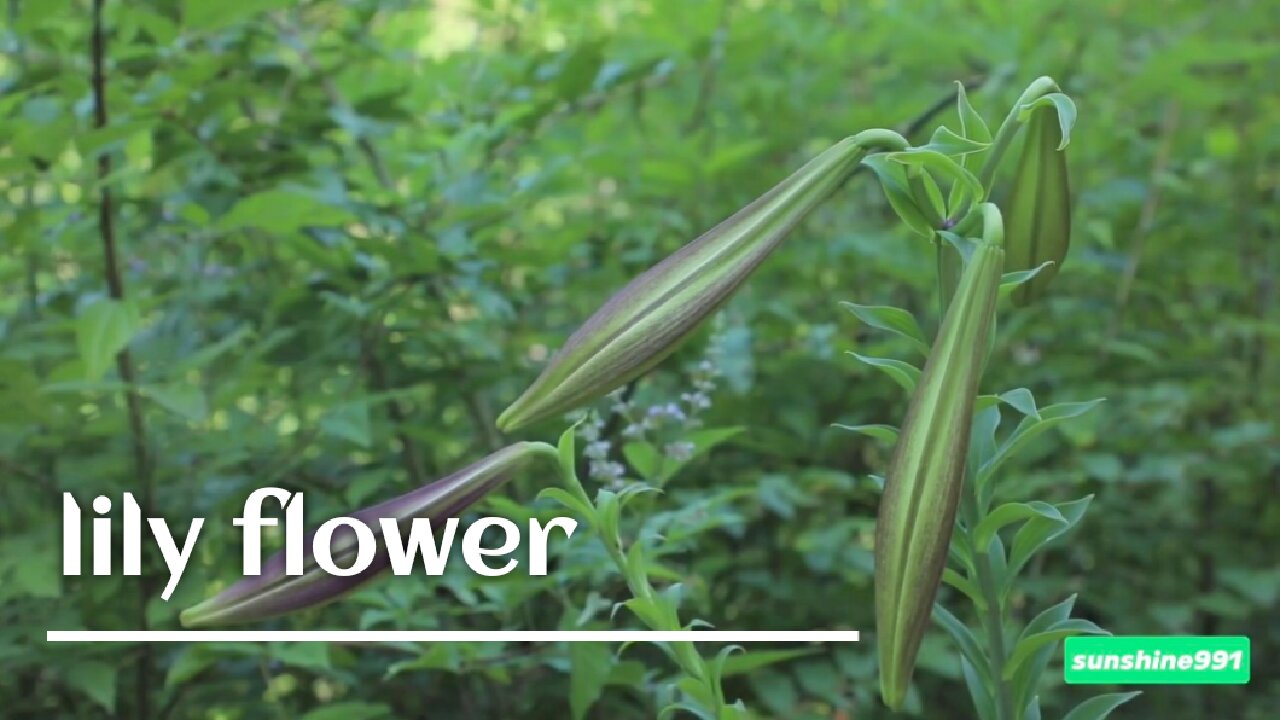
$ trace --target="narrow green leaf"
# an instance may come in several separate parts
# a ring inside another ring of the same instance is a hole
[[[1056,649],[1056,642],[1041,647],[1024,662],[1011,683],[1016,708],[1024,708],[1029,706],[1036,696],[1035,691],[1037,685]],[[1073,608],[1076,596],[1072,595],[1061,602],[1043,611],[1029,622],[1018,640],[1043,631],[1061,621],[1068,619]]]
[[[954,588],[959,591],[971,600],[974,604],[980,608],[985,607],[985,602],[979,589],[975,583],[969,579],[961,575],[952,568],[949,567],[943,570],[942,582]]]
[[[215,342],[200,349],[184,358],[174,365],[172,369],[180,370],[201,368],[219,358],[234,348],[247,338],[254,333],[251,324],[244,323],[231,332],[224,335]]]
[[[851,312],[867,325],[890,332],[910,340],[915,348],[928,355],[929,345],[915,317],[909,312],[901,308],[886,306],[874,306],[862,305],[850,302],[842,302],[841,305]]]
[[[966,471],[969,478],[979,478],[979,468],[995,455],[996,449],[995,435],[1002,419],[1000,408],[997,401],[984,405],[981,396],[976,404],[975,416],[972,423],[968,457],[966,459]],[[982,485],[975,485],[980,498],[982,495]],[[985,397],[995,399],[994,395]]]
[[[1104,720],[1114,709],[1140,695],[1140,691],[1119,693],[1112,693],[1096,696],[1084,701],[1078,705],[1065,716],[1062,720]]]
[[[320,429],[330,436],[347,440],[361,447],[369,447],[372,443],[370,414],[367,402],[359,401],[333,406],[319,422]]]
[[[304,227],[341,226],[357,219],[349,210],[325,203],[303,192],[283,189],[271,189],[242,198],[216,223],[217,229],[225,231],[252,228],[272,233],[285,234],[293,233]]]
[[[724,672],[727,661],[733,656],[742,657],[745,653],[745,649],[739,645],[728,645],[720,650],[710,664],[710,670],[709,674],[712,682],[715,686],[719,686],[724,676]],[[709,628],[713,627],[708,623],[704,623],[696,620],[689,624],[691,627],[697,624],[703,625]]]
[[[77,346],[84,371],[84,379],[97,382],[115,361],[116,355],[127,346],[141,326],[140,314],[137,307],[132,301],[103,299],[85,307],[80,313],[75,325]]]
[[[978,241],[971,238],[966,238],[949,231],[938,231],[936,235],[956,250],[960,255],[963,264],[967,264],[971,258]]]
[[[989,666],[986,655],[972,631],[942,605],[935,603],[932,612],[933,619],[954,639],[961,652],[962,656],[970,661],[978,673],[984,687],[991,687],[993,683],[989,671]]]
[[[1025,661],[1034,653],[1046,645],[1057,642],[1065,638],[1083,634],[1106,635],[1111,634],[1087,619],[1070,618],[1055,623],[1044,631],[1024,636],[1016,644],[1006,663],[1003,673],[1004,680],[1012,679]]]
[[[886,153],[875,153],[864,158],[862,162],[873,171],[879,181],[891,207],[899,217],[904,222],[914,231],[926,237],[930,236],[935,229],[916,202],[910,189],[905,168],[899,163],[890,162]]]
[[[895,162],[917,167],[935,174],[945,180],[959,185],[967,192],[969,197],[981,197],[983,189],[978,177],[950,157],[934,150],[922,148],[914,148],[888,153],[888,158]]]
[[[919,184],[924,190],[924,199],[918,199],[918,203],[928,208],[931,225],[936,228],[941,227],[948,211],[947,202],[943,197],[941,190],[935,178],[929,172],[918,170]],[[909,168],[908,173],[909,179],[913,172]]]
[[[1018,388],[999,395],[999,399],[1013,407],[1025,416],[1029,416],[1038,420],[1041,419],[1039,413],[1033,394],[1027,388]]]
[[[987,124],[980,114],[974,109],[969,100],[963,83],[957,80],[957,108],[962,134],[966,137],[981,143],[990,144],[993,139]]]
[[[1041,514],[1027,520],[1015,535],[1009,557],[1009,572],[1003,592],[1007,595],[1013,580],[1021,569],[1035,552],[1073,527],[1083,516],[1094,495],[1090,495],[1075,501],[1053,504],[1063,520],[1054,519]]]
[[[655,479],[662,464],[663,458],[661,452],[650,443],[641,441],[628,443],[623,446],[623,454],[629,464],[641,478],[651,481]]]
[[[1061,142],[1056,149],[1063,150],[1069,145],[1071,132],[1076,120],[1077,112],[1075,105],[1070,97],[1062,93],[1050,93],[1022,106],[1019,111],[1019,122],[1025,121],[1036,107],[1049,106],[1056,110],[1062,137]]]
[[[84,693],[96,704],[109,714],[114,715],[116,710],[117,667],[113,663],[97,661],[75,661],[64,670],[64,679],[68,685]]]
[[[142,395],[151,399],[164,408],[181,416],[190,422],[202,422],[207,418],[208,412],[207,403],[204,394],[200,388],[192,385],[177,384],[165,387],[147,386],[140,389]]]
[[[993,697],[973,664],[967,657],[960,656],[962,675],[978,716],[979,720],[996,720],[996,712]]]
[[[1064,524],[1068,522],[1053,505],[1039,501],[1033,501],[1026,503],[1006,503],[996,508],[980,521],[973,533],[973,542],[979,552],[985,552],[998,531],[1008,525],[1038,516]]]
[[[615,659],[608,645],[600,643],[580,643],[569,643],[569,694],[571,714],[574,720],[583,720],[592,706],[600,697],[612,671]]]
[[[929,142],[920,148],[938,152],[945,155],[955,157],[985,150],[989,147],[990,141],[982,141],[968,138],[956,133],[945,126],[939,126],[935,131]]]
[[[877,368],[886,374],[909,394],[913,392],[920,378],[921,370],[910,364],[900,360],[885,358],[879,358],[861,355],[857,353],[849,352],[849,354],[865,364]]]
[[[889,445],[896,443],[899,432],[897,428],[889,425],[879,424],[867,424],[854,426],[839,424],[833,425],[839,428],[871,437],[881,441]]]
[[[795,659],[812,655],[822,651],[818,648],[800,648],[796,649],[754,651],[748,654],[737,654],[727,658],[724,662],[721,672],[722,677],[726,677],[753,672],[762,668],[788,662]]]
[[[557,449],[562,479],[569,492],[579,499],[581,503],[590,506],[591,502],[582,485],[577,475],[575,437],[578,425],[583,421],[579,420],[564,431],[558,440]],[[584,513],[587,517],[595,518],[595,513],[593,509],[590,513]]]
[[[735,437],[746,430],[746,426],[733,426],[720,428],[708,428],[692,432],[685,438],[695,446],[695,455],[703,453]]]
[[[1025,417],[995,453],[981,468],[977,481],[978,486],[983,486],[1005,460],[1045,431],[1066,420],[1081,415],[1101,403],[1103,399],[1096,399],[1091,401],[1054,404],[1039,410],[1039,417]]]
[[[546,498],[562,505],[577,515],[586,518],[594,518],[594,511],[591,506],[585,503],[563,488],[549,487],[540,491],[535,498],[539,500]]]
[[[1002,296],[1012,293],[1014,289],[1028,282],[1045,270],[1053,265],[1053,261],[1046,261],[1038,266],[1027,270],[1009,272],[1002,275],[1000,292]]]
[[[690,714],[699,720],[719,720],[713,712],[704,707],[688,702],[678,702],[663,707],[656,720],[666,720],[670,718],[678,717],[678,713],[682,712]]]

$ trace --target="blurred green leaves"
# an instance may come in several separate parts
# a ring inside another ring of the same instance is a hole
[[[76,344],[86,380],[93,381],[100,380],[107,369],[113,365],[117,354],[124,349],[141,327],[141,318],[139,310],[134,302],[126,300],[100,299],[91,303],[81,311],[76,321]]]
[[[1273,502],[1280,364],[1275,361],[1277,248],[1274,13],[1266,2],[1222,9],[1201,2],[978,5],[949,0],[901,10],[858,3],[755,3],[623,2],[455,3],[106,0],[109,127],[91,128],[86,17],[52,2],[12,2],[0,33],[0,480],[1,699],[8,714],[90,718],[108,714],[100,700],[115,687],[115,715],[135,717],[141,651],[112,646],[79,658],[45,644],[38,628],[137,629],[140,579],[59,576],[53,500],[62,489],[86,496],[137,489],[115,352],[125,346],[136,359],[161,514],[210,518],[179,593],[215,594],[240,565],[231,523],[248,491],[269,481],[304,491],[317,518],[412,488],[413,468],[430,477],[499,446],[490,422],[582,318],[619,286],[832,142],[861,128],[910,121],[941,100],[947,107],[910,138],[979,174],[999,118],[1033,71],[1049,72],[1080,102],[1081,122],[1070,130],[1074,240],[1048,297],[998,329],[989,387],[1032,392],[1010,396],[975,418],[975,442],[1007,483],[986,484],[993,508],[1037,498],[1063,515],[1090,494],[1086,531],[1060,534],[1027,561],[1006,601],[1022,625],[1069,593],[1080,593],[1078,614],[1118,633],[1242,632],[1273,657],[1280,511]],[[841,299],[908,310],[927,339],[936,325],[935,266],[866,176],[840,190],[725,308],[725,389],[705,418],[707,429],[747,426],[620,512],[620,534],[664,533],[648,563],[656,585],[682,582],[681,612],[727,629],[870,628],[870,521],[881,471],[906,394],[876,368],[839,360],[845,352],[892,361],[910,387],[913,342],[837,306]],[[256,645],[157,648],[150,698],[173,719],[373,712],[409,719],[427,705],[443,716],[569,718],[568,647],[512,644],[331,649],[328,667]],[[438,584],[394,579],[281,625],[282,629],[556,628],[568,598],[596,594],[598,623],[624,591],[605,551],[587,538],[570,546],[545,582],[496,583],[449,572]],[[864,642],[737,673],[730,669],[768,651],[753,646],[724,660],[726,688],[764,718],[878,718],[874,662]],[[1123,706],[1112,716],[1271,719],[1280,695],[1258,683],[1236,689],[1166,688]],[[588,714],[624,720],[655,718],[670,667],[659,649],[630,647]],[[974,713],[959,684],[976,672],[940,627],[929,632],[907,708],[948,716]],[[105,294],[94,168],[108,151],[126,300],[138,314],[94,307]],[[482,513],[561,513],[553,498],[536,499],[551,477],[515,481]],[[1027,691],[1044,719],[1062,718],[1087,695],[1049,683]],[[930,212],[958,207],[947,173],[930,166],[914,179]],[[640,397],[679,398],[678,353],[638,384]],[[998,528],[990,543],[1008,553],[1029,521],[1054,533],[1062,524],[1039,513]],[[155,628],[174,628],[177,600],[149,603]],[[1086,408],[1064,400],[1107,397],[1105,411],[1056,420]],[[75,661],[111,664],[112,680],[99,670],[68,672]],[[1053,671],[1057,648],[1044,646],[1032,658]],[[655,443],[635,464],[657,467]],[[949,102],[956,77],[969,89]],[[621,609],[617,626],[641,626]]]

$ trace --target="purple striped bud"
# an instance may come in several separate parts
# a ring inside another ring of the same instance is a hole
[[[1044,295],[1066,256],[1070,245],[1072,205],[1069,174],[1059,108],[1044,101],[1029,108],[1022,151],[1014,176],[1006,212],[1005,245],[1008,256],[1006,264],[1009,272],[1035,269],[1047,261],[1052,263],[1013,291],[1013,301],[1018,306],[1028,305]]]
[[[992,333],[1004,254],[998,243],[984,240],[978,244],[963,271],[909,404],[888,473],[877,522],[875,544],[875,605],[880,664],[882,698],[890,708],[899,709],[903,704],[946,561],[964,475],[973,409]]]
[[[509,431],[567,411],[598,398],[642,375],[672,353],[704,320],[727,301],[738,287],[803,219],[849,177],[871,144],[905,148],[905,140],[888,131],[870,131],[838,142],[744,208],[649,269],[614,295],[570,337],[529,389],[499,416],[497,427]]]
[[[186,627],[204,627],[258,621],[308,608],[337,599],[371,580],[389,568],[390,560],[383,538],[381,519],[395,519],[403,536],[414,518],[427,518],[433,523],[456,516],[489,492],[501,485],[537,454],[555,455],[555,449],[540,442],[521,442],[509,446],[440,480],[403,495],[347,515],[370,527],[378,541],[377,551],[371,563],[361,572],[348,576],[329,575],[318,566],[312,552],[315,530],[306,535],[302,575],[287,575],[284,550],[265,560],[260,574],[243,578],[216,596],[182,612],[179,620]],[[350,567],[358,549],[357,534],[348,526],[342,525],[331,536],[329,546],[333,565]]]

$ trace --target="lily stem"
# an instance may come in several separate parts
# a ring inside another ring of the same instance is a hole
[[[1057,84],[1050,77],[1041,77],[1031,83],[1021,95],[999,127],[987,152],[978,176],[983,192],[982,202],[989,197],[994,176],[1013,140],[1021,126],[1020,114],[1024,106],[1045,95],[1059,91]],[[963,217],[954,220],[952,224],[953,231],[963,236],[974,227],[981,218],[981,202],[977,202],[969,208]]]
[[[989,673],[994,687],[990,688],[996,705],[996,720],[1017,720],[1008,683],[1003,678],[1007,650],[1000,590],[996,582],[988,548],[980,548],[970,542],[979,589],[985,608],[981,608],[981,621],[987,637]],[[971,534],[981,518],[977,491],[972,482],[966,482],[963,491],[962,509],[967,533]]]
[[[704,686],[716,705],[713,709],[717,718],[730,718],[730,706],[725,702],[723,690],[719,682],[708,669],[707,664],[691,641],[670,643],[670,656],[685,675]],[[652,602],[655,598],[655,591],[642,567],[638,573],[631,566],[631,561],[620,537],[605,531],[598,523],[598,519],[592,511],[589,524],[598,541],[603,545],[618,571],[626,581],[629,590],[635,598]],[[544,443],[538,443],[539,449],[549,457],[556,457],[569,492],[591,509],[593,504],[578,478],[573,458],[560,458],[557,449]],[[680,631],[685,629],[673,612],[660,614],[661,622],[642,615],[638,616],[651,630],[666,631]]]

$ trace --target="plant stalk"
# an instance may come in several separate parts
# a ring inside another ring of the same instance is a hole
[[[984,192],[983,198],[972,206],[963,216],[951,224],[954,232],[962,236],[973,229],[981,219],[981,202],[989,198],[993,179],[1004,156],[1021,126],[1019,115],[1023,106],[1045,95],[1059,90],[1058,85],[1050,77],[1041,76],[1025,89],[999,127],[993,139],[991,147],[985,157],[979,173],[979,180]]]
[[[672,658],[683,673],[706,686],[717,705],[714,709],[717,718],[733,717],[724,712],[727,708],[722,689],[707,669],[705,661],[698,652],[694,643],[690,641],[670,643]],[[645,600],[653,599],[654,591],[645,575],[634,581],[635,574],[630,571],[629,560],[619,537],[609,537],[592,521],[592,531],[603,545],[618,571],[624,578],[633,597]],[[556,449],[547,446],[548,456],[555,455],[570,492],[589,507],[594,506],[577,476],[573,461],[561,463]],[[677,620],[668,626],[656,626],[642,619],[654,631],[680,631],[684,629]]]
[[[980,620],[986,634],[988,649],[987,656],[990,676],[995,687],[991,688],[996,708],[996,720],[1017,720],[1009,687],[1003,678],[1007,649],[1002,612],[1002,602],[987,548],[978,548],[970,543],[973,550],[974,567],[985,608],[979,608]],[[967,534],[978,525],[981,512],[974,483],[966,482],[964,486],[961,511],[963,515]]]

